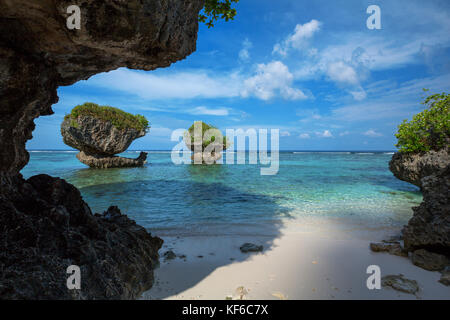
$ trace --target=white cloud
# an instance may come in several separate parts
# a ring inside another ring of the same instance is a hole
[[[307,133],[303,133],[299,135],[299,138],[302,139],[309,139],[310,137],[311,136]]]
[[[288,131],[281,131],[280,134],[281,137],[289,137],[290,136],[290,132]]]
[[[363,133],[365,135],[371,137],[379,137],[384,136],[380,133],[379,133],[372,129],[369,129],[369,130]]]
[[[223,116],[228,116],[229,114],[229,109],[227,108],[214,108],[216,109],[206,107],[204,106],[198,106],[188,111],[188,113],[195,115],[204,115]]]
[[[250,54],[249,50],[252,46],[252,42],[249,41],[249,39],[245,39],[243,43],[242,44],[242,48],[239,52],[239,59],[242,61],[248,61],[250,58]]]
[[[295,28],[293,33],[288,36],[283,42],[275,44],[273,49],[273,53],[277,53],[283,56],[286,56],[289,50],[293,48],[298,50],[303,49],[307,46],[309,39],[313,37],[314,34],[320,30],[321,23],[314,19],[309,22],[302,25],[298,23]],[[313,51],[309,53],[314,53]]]
[[[332,81],[344,84],[351,85],[358,85],[359,83],[358,77],[354,69],[350,66],[342,61],[337,62],[329,63],[326,73]]]
[[[278,61],[273,61],[267,64],[258,64],[256,68],[256,74],[252,76],[247,76],[240,72],[220,73],[212,74],[205,70],[192,70],[177,72],[171,72],[160,74],[149,72],[136,71],[123,68],[113,71],[97,75],[85,82],[81,81],[79,85],[87,85],[128,94],[140,98],[145,101],[150,101],[170,99],[193,99],[200,98],[207,99],[241,97],[245,98],[252,96],[264,100],[268,100],[278,95],[287,100],[294,100],[307,99],[306,95],[299,89],[292,87],[294,77],[289,71],[286,65]]]
[[[324,130],[323,132],[316,132],[316,134],[318,137],[327,138],[331,138],[333,137],[332,133],[328,130]]]
[[[345,131],[340,133],[339,132],[339,136],[345,136],[350,134],[350,132],[349,131]]]
[[[327,120],[335,122],[338,121],[354,122],[371,121],[378,121],[384,119],[387,121],[399,122],[403,119],[409,118],[414,114],[421,111],[425,107],[420,104],[422,97],[422,88],[429,88],[433,92],[441,92],[449,90],[450,74],[441,76],[424,78],[408,81],[399,85],[394,82],[379,81],[367,86],[367,91],[373,98],[369,101],[362,103],[353,103],[340,106],[331,110],[331,115]]]
[[[353,91],[349,91],[349,93],[353,96],[354,100],[359,101],[364,100],[367,96],[366,91],[361,87],[360,86],[357,90]]]
[[[267,64],[258,64],[257,66],[256,75],[249,78],[244,81],[244,88],[240,93],[244,97],[254,96],[263,100],[268,100],[272,98],[277,94],[280,94],[284,99],[291,100],[295,100],[306,99],[307,97],[301,90],[292,87],[293,76],[289,71],[288,67],[279,61],[273,61]]]
[[[97,75],[88,80],[88,84],[94,86],[127,93],[149,100],[168,99],[216,98],[233,97],[239,96],[239,89],[242,82],[241,75],[234,73],[210,75],[208,71],[202,70],[175,72],[169,72],[166,74],[156,74],[153,72],[147,72],[135,71],[122,68],[117,70]]]

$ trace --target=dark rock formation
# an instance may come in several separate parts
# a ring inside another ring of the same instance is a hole
[[[148,70],[169,66],[173,62],[184,58],[195,50],[198,27],[198,13],[203,5],[203,0],[50,0],[40,1],[18,0],[1,0],[0,5],[0,216],[1,221],[0,282],[0,298],[133,298],[151,285],[152,271],[160,243],[125,217],[116,215],[117,210],[111,208],[104,217],[92,215],[88,207],[81,199],[76,189],[60,180],[41,176],[24,181],[19,172],[28,162],[29,156],[25,149],[25,142],[32,138],[35,117],[53,114],[51,105],[58,101],[57,87],[69,85],[98,73],[123,67]],[[78,263],[82,268],[82,291],[77,293],[69,292],[65,289],[66,268],[69,263]],[[66,26],[67,7],[75,4],[81,8],[81,30],[68,30]]]
[[[142,151],[139,156],[135,159],[117,156],[103,156],[96,154],[88,154],[82,151],[75,156],[81,161],[81,162],[91,167],[98,168],[110,168],[133,167],[138,167],[143,165],[146,163],[147,153]]]
[[[421,179],[425,177],[430,176],[449,166],[450,162],[450,155],[447,149],[443,149],[439,151],[430,151],[424,154],[407,154],[398,152],[394,154],[389,164],[389,167],[392,173],[399,179],[410,183],[420,187],[422,186]]]
[[[413,251],[420,249],[424,249],[428,251],[445,255],[450,258],[450,164],[449,149],[447,148],[438,152],[432,151],[425,154],[395,154],[390,163],[390,168],[396,177],[400,179],[414,184],[420,186],[423,193],[423,202],[417,207],[413,208],[413,216],[403,230],[404,245],[406,250]]]
[[[100,168],[127,167],[132,167],[141,166],[146,163],[147,153],[142,152],[138,158],[133,159],[116,156],[114,155],[125,151],[135,139],[145,136],[146,130],[138,130],[131,128],[118,129],[110,121],[106,121],[89,116],[81,116],[74,120],[67,117],[61,125],[61,132],[64,143],[82,152],[77,154],[77,158],[83,163],[91,167]]]
[[[387,252],[393,255],[408,257],[408,252],[403,248],[399,242],[393,242],[385,243],[387,242],[382,242],[380,243],[370,243],[370,249],[375,252]]]
[[[79,80],[86,79],[95,74],[123,67],[134,69],[152,70],[161,67],[167,67],[173,62],[184,58],[195,50],[198,27],[198,14],[203,4],[203,0],[129,0],[125,1],[105,0],[54,0],[40,1],[18,0],[1,0],[0,5],[0,96],[0,148],[2,152],[0,156],[0,171],[15,176],[28,162],[29,156],[25,149],[25,142],[31,138],[34,127],[33,119],[41,115],[49,115],[53,113],[51,105],[58,101],[56,88],[60,86],[70,85]],[[82,14],[80,30],[68,30],[66,25],[67,7],[74,4],[79,4]]]
[[[153,270],[158,262],[158,251],[162,244],[162,240],[152,236],[125,215],[122,215],[117,207],[111,207],[102,214],[93,215],[77,189],[63,180],[45,175],[38,175],[29,179],[19,186],[14,198],[7,202],[1,200],[0,231],[0,293],[1,299],[68,299],[72,298],[83,299],[131,299],[137,297],[153,283]],[[81,290],[68,290],[66,286],[66,268],[70,265],[78,265],[81,270]]]
[[[441,274],[441,278],[440,278],[439,282],[445,285],[446,286],[450,286],[450,270],[446,271],[443,271]]]
[[[440,271],[445,269],[445,267],[450,265],[450,260],[446,256],[428,251],[423,249],[418,250],[414,251],[411,257],[413,264],[427,270],[434,271]]]
[[[244,253],[253,252],[259,252],[263,251],[263,247],[262,245],[258,245],[251,243],[245,243],[240,247],[240,251]]]
[[[410,294],[415,294],[419,291],[419,287],[417,281],[408,279],[406,278],[401,274],[397,275],[387,275],[383,277],[382,278],[382,286],[386,287],[390,287],[398,291],[399,291]]]

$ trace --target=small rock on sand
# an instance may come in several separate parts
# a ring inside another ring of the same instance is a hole
[[[439,282],[447,286],[450,286],[450,270],[446,271],[443,271],[440,279]]]
[[[401,246],[399,242],[389,241],[391,242],[382,241],[384,242],[378,243],[370,243],[370,249],[375,252],[387,252],[391,254],[399,256],[408,257],[408,252]]]
[[[408,279],[406,278],[401,274],[397,275],[389,275],[382,277],[382,285],[386,287],[387,286],[391,287],[396,290],[399,291],[410,294],[415,294],[419,291],[419,287],[417,281]]]
[[[176,258],[176,254],[171,250],[166,251],[163,255],[164,259],[165,260],[171,260]]]
[[[448,265],[450,265],[450,261],[446,256],[428,251],[423,249],[418,250],[414,251],[411,257],[413,264],[427,270],[432,271],[439,271],[444,269]]]
[[[240,251],[244,253],[253,252],[259,252],[263,251],[263,247],[262,245],[258,245],[251,243],[245,243],[240,247]]]

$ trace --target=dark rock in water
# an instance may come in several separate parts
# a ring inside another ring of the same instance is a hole
[[[163,255],[164,259],[165,260],[172,260],[176,258],[176,254],[171,250],[166,251]]]
[[[77,159],[90,167],[99,168],[113,168],[134,167],[138,167],[143,166],[146,162],[147,156],[147,152],[141,152],[139,156],[136,159],[117,156],[106,156],[86,154],[86,153],[82,151],[76,155]]]
[[[432,271],[440,271],[445,269],[445,267],[450,265],[450,260],[446,256],[428,251],[423,249],[418,249],[420,250],[415,250],[412,254],[411,259],[414,265],[418,266],[424,269]]]
[[[54,114],[51,105],[58,102],[57,90],[58,86],[67,86],[96,74],[124,67],[135,69],[153,70],[183,59],[195,50],[198,27],[198,14],[204,4],[203,0],[180,1],[176,0],[82,0],[81,30],[67,30],[66,23],[68,2],[61,0],[34,1],[16,0],[0,2],[0,219],[0,299],[81,299],[135,298],[153,283],[153,266],[157,259],[157,251],[161,245],[161,240],[150,236],[145,230],[123,215],[117,215],[117,209],[109,209],[105,216],[92,214],[76,188],[60,179],[40,175],[25,182],[19,172],[30,161],[25,146],[35,127],[34,120],[40,116]],[[66,267],[72,263],[81,266],[81,291],[68,291],[66,287]]]
[[[134,299],[153,285],[153,270],[158,262],[158,251],[163,241],[157,237],[153,237],[143,228],[121,213],[117,207],[111,207],[102,214],[93,214],[75,187],[63,180],[45,175],[39,175],[17,184],[17,190],[7,202],[4,198],[0,203],[1,212],[0,217],[0,270],[2,270],[0,281],[0,298],[5,299]],[[66,268],[71,265],[78,265],[81,270],[81,290],[68,290],[66,286]]]
[[[251,243],[245,243],[240,247],[240,251],[244,253],[253,252],[259,252],[263,251],[263,247],[262,245],[258,245]]]
[[[382,277],[382,286],[387,286],[391,287],[396,290],[399,291],[410,294],[415,294],[419,291],[419,287],[417,281],[408,279],[406,278],[401,274],[397,275],[389,275]]]
[[[438,152],[432,151],[422,154],[405,154],[399,153],[395,154],[390,162],[390,168],[396,177],[400,179],[414,184],[421,187],[423,195],[423,202],[417,207],[413,208],[413,216],[403,230],[404,245],[406,250],[411,251],[423,249],[450,257],[450,159],[448,146]]]
[[[387,252],[394,255],[406,257],[408,256],[408,252],[397,242],[389,241],[390,242],[374,243],[370,243],[370,247],[372,251],[377,252]]]

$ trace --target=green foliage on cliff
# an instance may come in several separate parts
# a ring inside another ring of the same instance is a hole
[[[202,150],[203,150],[210,144],[215,141],[216,141],[216,136],[214,136],[214,134],[209,138],[211,139],[203,139],[205,136],[205,132],[209,130],[210,129],[214,129],[218,130],[217,128],[211,125],[205,123],[201,121],[195,121],[194,123],[188,130],[190,136],[191,142],[191,144],[194,143],[195,138],[195,134],[194,129],[196,125],[201,125],[201,130],[202,130],[201,134],[202,140]],[[229,144],[227,140],[226,136],[223,136],[222,145],[223,143],[223,150],[225,150]]]
[[[206,24],[209,28],[214,26],[214,22],[220,19],[224,19],[226,21],[233,20],[236,14],[236,9],[230,7],[232,3],[238,3],[240,0],[206,0],[205,5],[202,12],[199,16],[199,21]]]
[[[147,119],[141,115],[134,115],[123,111],[117,108],[112,107],[108,106],[100,106],[94,103],[87,102],[77,106],[72,109],[70,114],[67,114],[64,119],[71,119],[71,126],[77,127],[76,119],[81,116],[90,116],[102,120],[109,121],[116,127],[121,130],[122,129],[132,128],[138,130],[145,130],[149,129],[149,123]]]
[[[427,97],[422,104],[427,105],[427,109],[415,115],[411,121],[404,120],[398,127],[398,132],[396,136],[398,140],[397,146],[400,152],[411,153],[426,152],[432,150],[439,150],[448,144],[450,140],[450,94],[443,93],[441,94],[434,94]]]

